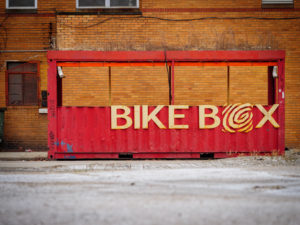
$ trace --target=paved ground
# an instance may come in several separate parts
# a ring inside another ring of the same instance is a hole
[[[8,150],[5,152],[1,152],[0,150],[0,161],[7,160],[40,160],[47,159],[47,151],[33,152],[9,152]]]
[[[300,160],[299,151],[291,151],[284,158],[278,157],[248,157],[232,159],[212,160],[179,160],[107,161],[0,161],[0,224],[32,225],[37,224],[81,224],[136,224],[140,225],[147,224],[226,224],[279,224],[286,225],[291,224],[300,225]]]

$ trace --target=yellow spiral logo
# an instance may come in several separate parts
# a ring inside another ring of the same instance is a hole
[[[222,113],[223,117],[223,132],[228,132],[232,133],[239,132],[243,132],[247,133],[253,129],[253,122],[252,124],[253,115],[252,111],[253,107],[250,103],[242,104],[239,103],[235,104],[231,104],[226,107],[223,111]]]

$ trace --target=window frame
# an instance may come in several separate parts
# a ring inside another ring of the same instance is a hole
[[[26,106],[39,106],[41,101],[39,93],[40,93],[40,61],[14,61],[10,60],[12,61],[6,61],[5,81],[6,87],[6,91],[5,89],[6,95],[6,105],[9,106],[15,106],[19,107]],[[27,74],[36,74],[37,83],[36,81],[37,89],[37,94],[36,92],[37,99],[35,103],[33,104],[24,104],[24,84],[23,82],[22,84],[22,94],[23,98],[22,100],[22,104],[10,104],[9,99],[9,74],[22,74],[22,82],[24,80],[23,76]],[[37,72],[17,72],[9,71],[8,68],[8,64],[11,63],[25,63],[36,64],[37,68]]]
[[[110,6],[110,1],[112,0],[105,0],[105,6],[79,6],[79,0],[76,0],[76,8],[79,9],[98,9],[96,8],[103,9],[117,9],[124,8],[131,9],[135,9],[139,8],[139,0],[136,0],[137,2],[136,6]]]
[[[37,0],[34,0],[34,7],[30,6],[26,7],[28,6],[19,6],[13,7],[15,6],[11,7],[9,5],[9,1],[11,0],[6,0],[6,9],[37,9]]]
[[[292,3],[274,2],[263,2],[263,0],[261,0],[261,6],[263,9],[274,8],[294,8],[294,6],[295,0],[292,0]]]

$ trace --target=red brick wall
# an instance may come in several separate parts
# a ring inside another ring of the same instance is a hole
[[[188,105],[213,104],[211,105],[224,105],[227,101],[227,67],[188,67],[184,66],[182,67],[175,67],[175,79],[174,77],[175,85],[175,104]]]
[[[205,1],[185,0],[186,1],[174,0],[163,0],[159,1],[155,0],[145,0],[147,1],[142,1],[143,3],[142,4],[143,8],[260,8],[261,6],[261,0],[229,0],[209,1],[211,0]]]
[[[230,67],[230,89],[229,93],[230,97],[230,103],[242,103],[247,102],[254,104],[259,104],[268,105],[268,67],[246,67]]]
[[[83,67],[81,68],[67,67],[62,69],[66,78],[63,78],[63,106],[105,106],[109,105],[109,84],[108,67]]]
[[[63,106],[98,106],[121,105],[143,105],[141,104],[152,105],[163,104],[167,105],[169,102],[168,75],[165,67],[111,67],[110,78],[109,77],[109,71],[108,67],[84,67],[80,68],[72,67],[65,67],[63,70],[65,77],[63,80]],[[111,80],[109,86],[109,79]]]
[[[7,111],[5,111],[4,137],[5,145],[6,147],[18,150],[32,149],[33,150],[43,150],[47,149],[47,124],[48,126],[47,118],[47,114],[39,114],[38,109],[39,107],[35,106],[19,107],[7,107]]]
[[[168,74],[165,67],[112,67],[111,73],[112,77],[112,105],[156,105],[160,104],[163,105],[167,105],[169,102]]]
[[[0,30],[1,43],[0,44],[0,49],[11,50],[45,50],[50,49],[50,42],[54,41],[55,37],[56,29],[55,17],[43,17],[31,15],[25,16],[15,16],[13,15],[6,18],[0,17],[0,21],[3,20],[3,25],[5,29]],[[52,29],[50,29],[51,24],[52,22]]]
[[[16,60],[23,61],[38,61],[40,64],[40,72],[39,70],[40,81],[39,79],[40,90],[47,90],[47,69],[48,67],[47,62],[46,53],[36,52],[35,53],[29,52],[24,53],[18,52],[12,53],[0,53],[1,58],[0,81],[0,107],[6,107],[4,125],[4,147],[12,148],[21,150],[28,149],[38,150],[47,149],[47,114],[39,114],[38,110],[40,106],[7,106],[6,103],[5,73],[6,69],[6,61]],[[40,94],[38,98],[41,98]]]
[[[225,8],[230,9],[239,9],[243,8],[254,9],[261,9],[261,0],[226,0],[212,1],[210,0],[206,1],[188,0],[184,1],[178,0],[140,0],[140,9],[164,9],[168,8],[187,9],[219,9]],[[39,13],[45,13],[58,11],[63,12],[76,12],[76,0],[60,0],[62,1],[54,0],[50,0],[46,1],[38,0],[38,9],[37,9]],[[0,2],[0,12],[5,12],[6,2],[5,0]],[[294,8],[300,8],[300,0],[294,0]],[[95,9],[91,10],[85,9],[81,9],[78,11],[95,11]]]
[[[235,20],[229,19],[186,22],[163,21],[149,18],[134,18],[122,20],[116,18],[101,24],[101,21],[113,16],[59,16],[57,20],[58,34],[58,47],[62,50],[165,50],[175,50],[267,50],[282,49],[286,51],[286,144],[290,147],[300,146],[300,121],[296,119],[300,116],[299,110],[300,106],[299,91],[300,79],[297,75],[300,71],[300,53],[297,49],[300,44],[300,32],[298,24],[299,20],[267,20],[251,19]],[[267,103],[267,97],[266,76],[261,75],[266,69],[259,68],[256,72],[254,77],[250,75],[252,70],[238,72],[234,67],[231,75],[230,102],[239,102],[244,101],[256,103]],[[278,12],[230,12],[226,13],[208,12],[186,12],[144,13],[145,16],[150,16],[177,19],[226,16],[231,17],[275,17],[293,17],[300,16],[300,12]],[[207,100],[199,99],[199,95],[194,93],[194,98],[180,84],[176,83],[175,98],[181,102],[202,102]],[[218,103],[222,97],[210,95]],[[212,86],[209,82],[201,86],[206,89]],[[254,97],[252,93],[254,89],[259,90]],[[190,85],[186,80],[185,86],[192,86],[192,79]],[[246,94],[247,98],[241,97]],[[244,76],[240,77],[242,72]]]
[[[54,48],[61,50],[192,50],[269,50],[279,49],[286,50],[286,146],[291,147],[300,147],[300,97],[299,93],[300,79],[300,50],[300,31],[299,20],[224,19],[213,19],[186,21],[180,21],[158,20],[150,17],[156,17],[168,19],[193,19],[207,17],[255,17],[259,18],[300,17],[300,0],[295,0],[295,10],[282,11],[276,10],[261,10],[261,0],[252,1],[248,0],[238,1],[231,0],[213,1],[203,1],[189,0],[185,1],[157,0],[148,0],[140,1],[141,9],[144,17],[123,15],[59,15],[55,17],[55,12],[83,12],[87,11],[92,12],[104,10],[76,10],[75,0],[50,1],[38,1],[38,7],[37,14],[5,14],[5,1],[0,1],[0,22],[5,29],[0,29],[0,50],[42,50]],[[168,104],[168,83],[165,68],[154,67],[145,69],[121,68],[112,68],[111,79],[111,96],[107,87],[107,69],[102,68],[96,71],[88,70],[90,80],[81,77],[80,73],[87,70],[63,70],[68,74],[64,81],[64,104],[68,105],[93,104],[105,105],[110,104]],[[226,68],[209,69],[180,67],[176,68],[175,79],[175,104],[222,104],[227,98],[226,87]],[[47,145],[46,140],[47,129],[45,116],[36,114],[38,108],[14,107],[8,107],[6,114],[5,138],[9,143],[34,146],[35,142],[42,146]],[[241,102],[266,103],[266,83],[265,68],[232,68],[230,76],[230,102]],[[41,90],[46,89],[47,81],[47,71],[46,53],[32,52],[22,53],[18,52],[6,53],[1,52],[0,57],[0,107],[5,106],[5,62],[9,60],[41,60]],[[92,90],[89,85],[75,92],[74,82],[91,82],[98,81],[97,85]],[[22,120],[21,114],[26,112],[26,119]],[[57,40],[57,45],[50,44]],[[54,25],[50,31],[50,23]]]
[[[62,69],[66,78],[63,78],[63,106],[97,106],[120,105],[157,105],[161,104],[165,105],[169,104],[169,94],[168,73],[165,66],[159,67],[112,67],[109,75],[109,67],[66,67]],[[222,105],[229,103],[245,102],[255,104],[268,104],[268,96],[267,67],[230,67],[229,83],[229,95],[227,95],[227,67],[213,66],[198,67],[194,66],[177,66],[175,69],[175,104],[182,105],[196,105],[205,104]],[[109,78],[111,81],[109,85]]]

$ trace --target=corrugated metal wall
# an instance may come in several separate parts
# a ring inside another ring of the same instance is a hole
[[[193,106],[185,110],[177,110],[179,114],[185,114],[185,118],[176,120],[178,124],[188,124],[190,128],[185,130],[173,129],[159,129],[153,121],[149,121],[149,129],[134,129],[132,125],[129,129],[111,130],[111,107],[58,107],[58,139],[56,143],[57,147],[59,153],[82,153],[86,154],[93,153],[174,153],[203,153],[207,152],[211,153],[228,152],[271,152],[278,149],[278,129],[273,127],[270,122],[266,122],[262,128],[255,128],[264,115],[255,106],[252,111],[254,128],[249,133],[238,132],[234,133],[224,132],[222,122],[222,113],[223,107],[218,107],[219,111],[217,115],[221,118],[221,123],[216,129],[199,129],[199,111],[197,106]],[[166,106],[156,115],[164,125],[168,128],[168,107]],[[272,116],[277,120],[278,114],[276,110]],[[206,123],[211,124],[213,119],[208,118]],[[149,112],[153,111],[154,107],[149,107]],[[265,106],[266,110],[270,110],[270,106]],[[131,107],[131,112],[130,116],[132,117],[133,107]]]

